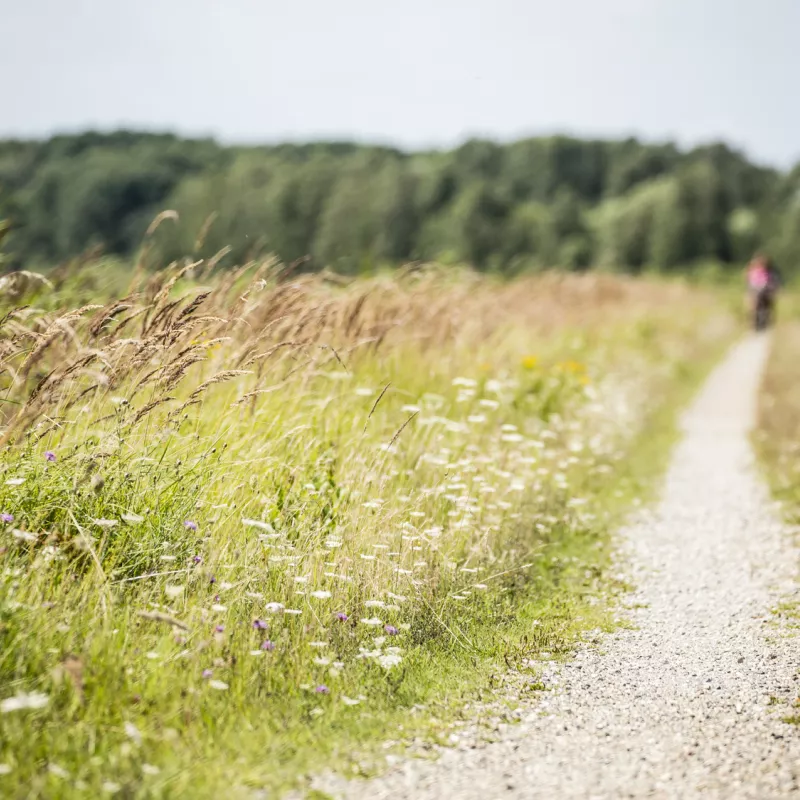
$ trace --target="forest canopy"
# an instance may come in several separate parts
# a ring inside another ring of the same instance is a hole
[[[335,142],[265,146],[223,146],[210,139],[185,139],[174,135],[119,132],[56,136],[46,141],[0,140],[0,216],[12,229],[6,240],[4,267],[49,267],[94,248],[123,258],[135,254],[153,217],[165,208],[178,211],[179,221],[161,226],[156,236],[160,256],[167,260],[186,255],[208,257],[227,245],[231,263],[272,252],[288,263],[303,259],[304,269],[329,267],[349,274],[416,260],[469,263],[478,269],[506,273],[553,267],[577,270],[597,266],[633,272],[648,268],[675,271],[700,262],[739,265],[757,248],[766,249],[790,273],[800,257],[800,166],[787,173],[760,166],[722,143],[683,150],[672,144],[580,139],[558,136],[525,139],[507,144],[474,139],[452,150],[409,153],[390,148]]]

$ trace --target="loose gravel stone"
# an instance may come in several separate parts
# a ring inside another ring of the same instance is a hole
[[[755,472],[747,435],[754,419],[757,388],[768,349],[767,335],[745,339],[713,374],[684,419],[684,436],[674,455],[659,506],[621,532],[620,565],[637,587],[625,615],[634,625],[581,648],[574,661],[552,669],[546,681],[558,687],[523,712],[521,724],[504,727],[498,741],[475,748],[442,749],[437,762],[405,759],[382,777],[361,783],[322,776],[314,785],[334,796],[368,800],[391,798],[486,800],[493,798],[705,798],[766,800],[800,795],[800,734],[783,721],[797,697],[798,645],[770,612],[778,601],[797,594],[795,578],[797,551]]]

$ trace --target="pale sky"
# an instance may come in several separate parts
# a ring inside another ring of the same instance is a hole
[[[761,161],[784,166],[800,159],[800,47],[800,0],[402,0],[0,0],[0,136],[41,136],[56,131],[125,127],[215,136],[225,141],[267,142],[327,138],[353,138],[408,147],[450,146],[476,134],[501,139],[556,132],[613,137],[634,134],[647,139],[676,139],[685,145],[722,138]]]

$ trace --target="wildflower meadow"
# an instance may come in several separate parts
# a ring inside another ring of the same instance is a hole
[[[0,312],[0,571],[0,793],[4,797],[237,797],[303,787],[308,775],[325,768],[360,774],[381,767],[387,746],[447,737],[466,704],[484,703],[511,674],[535,676],[537,661],[566,656],[583,631],[614,623],[608,532],[636,503],[666,451],[678,405],[735,333],[730,317],[701,291],[678,282],[551,274],[506,281],[432,265],[346,282],[332,275],[297,275],[272,259],[222,271],[213,261],[175,264],[157,273],[135,270],[103,283],[101,264],[50,275],[5,277]]]

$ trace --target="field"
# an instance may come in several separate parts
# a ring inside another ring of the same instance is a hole
[[[610,530],[647,489],[669,449],[674,412],[736,333],[731,316],[713,293],[675,282],[548,274],[506,282],[434,265],[346,283],[332,275],[294,276],[278,262],[265,261],[220,273],[207,263],[119,277],[113,288],[97,281],[98,269],[5,279],[0,337],[2,381],[0,652],[0,790],[4,796],[234,797],[304,785],[305,775],[327,768],[362,774],[380,767],[389,743],[434,741],[449,736],[468,706],[488,701],[512,674],[533,692],[537,660],[563,657],[586,630],[613,625],[614,576],[609,572]]]
[[[778,328],[762,387],[759,410],[759,424],[755,434],[755,443],[775,497],[781,503],[784,513],[792,523],[800,523],[800,376],[797,369],[798,357],[800,353],[800,325],[797,320],[796,304],[792,296],[787,321]]]

